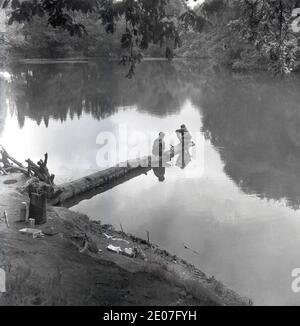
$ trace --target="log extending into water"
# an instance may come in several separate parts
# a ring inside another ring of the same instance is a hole
[[[95,195],[122,183],[136,177],[146,173],[151,170],[151,165],[155,165],[155,159],[151,157],[145,157],[141,159],[129,161],[107,169],[90,175],[74,181],[72,181],[60,186],[54,191],[55,195],[50,200],[51,205],[66,205],[71,206],[70,201],[74,205],[78,202],[84,199],[93,197]],[[165,154],[169,162],[170,158],[170,152]],[[76,200],[79,196],[81,199]]]
[[[62,185],[54,192],[55,194],[50,200],[51,205],[63,205],[72,206],[84,199],[90,198],[96,195],[131,179],[146,173],[152,169],[152,168],[159,167],[159,157],[150,156],[139,159],[132,160],[108,169],[101,171],[71,182]],[[182,147],[180,144],[163,154],[162,161],[165,163],[170,161],[175,156],[181,153]],[[188,147],[194,147],[193,142]]]
[[[86,196],[90,198],[97,194],[102,192],[126,181],[146,173],[151,170],[153,165],[158,165],[158,158],[149,156],[141,159],[132,160],[107,169],[102,171],[97,172],[88,176],[65,184],[60,186],[58,191],[54,191],[57,195],[50,199],[51,205],[60,205],[68,203],[68,207],[72,205],[67,202],[72,202],[74,205]],[[170,161],[174,155],[173,151],[169,151],[163,154],[164,161]],[[79,196],[81,199],[76,200]]]
[[[85,199],[91,198],[96,195],[128,180],[148,172],[152,168],[145,168],[137,167],[133,168],[129,167],[116,167],[111,168],[95,173],[83,178],[67,183],[59,187],[59,189],[55,191],[55,195],[49,200],[52,205],[65,205],[70,207],[75,205],[82,200]]]

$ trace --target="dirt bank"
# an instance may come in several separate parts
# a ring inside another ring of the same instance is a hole
[[[0,268],[5,269],[7,280],[7,293],[0,295],[0,305],[116,305],[240,305],[249,305],[249,300],[238,295],[213,278],[209,278],[203,273],[179,258],[168,253],[155,245],[151,245],[132,236],[115,231],[111,226],[102,225],[98,222],[89,221],[88,217],[77,214],[65,208],[48,207],[48,224],[40,228],[47,234],[51,231],[54,235],[46,235],[42,238],[34,239],[19,233],[19,229],[26,226],[19,221],[21,203],[29,199],[16,190],[24,184],[25,178],[20,175],[0,176]],[[135,249],[137,257],[133,258],[111,252],[105,248],[111,244],[118,247]],[[6,224],[2,217],[5,209],[7,212],[10,228]],[[3,183],[8,179],[16,179],[17,183],[9,185]]]

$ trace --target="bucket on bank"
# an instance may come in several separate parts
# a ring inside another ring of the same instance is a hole
[[[47,213],[46,209],[47,205],[47,196],[45,192],[37,194],[38,193],[31,193],[30,196],[29,218],[30,219],[34,219],[36,225],[39,225],[47,223]]]

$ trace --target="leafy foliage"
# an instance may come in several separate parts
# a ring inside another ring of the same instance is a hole
[[[6,38],[9,43],[7,47],[7,51],[12,58],[19,56],[23,58],[44,58],[85,57],[104,57],[109,58],[114,57],[119,57],[122,53],[120,46],[120,39],[122,34],[122,30],[125,25],[125,21],[121,20],[114,34],[108,34],[98,19],[96,14],[91,14],[87,15],[76,13],[76,20],[86,27],[86,33],[81,36],[72,36],[66,31],[61,28],[57,29],[49,28],[46,17],[37,17],[32,21],[22,24],[16,24],[7,28],[6,33]]]
[[[211,23],[211,27],[207,29],[208,23],[203,34],[197,36],[192,32],[186,35],[187,42],[183,46],[187,55],[196,53],[210,56],[219,64],[225,64],[235,69],[263,69],[268,68],[273,74],[288,74],[293,71],[298,67],[299,49],[299,34],[294,33],[291,29],[292,17],[293,9],[300,8],[300,0],[295,0],[206,0],[201,6],[196,9],[197,14]]]
[[[58,30],[67,31],[69,35],[83,37],[86,43],[90,45],[92,38],[97,39],[96,32],[103,36],[102,30],[111,35],[117,35],[120,42],[120,48],[125,52],[120,63],[126,65],[130,65],[128,77],[132,77],[137,63],[141,61],[141,53],[149,50],[154,46],[165,47],[165,57],[171,60],[176,49],[179,54],[198,56],[210,56],[218,63],[225,64],[237,69],[247,69],[251,67],[267,67],[275,74],[288,74],[298,67],[297,57],[299,56],[298,35],[291,32],[292,10],[300,6],[300,0],[206,0],[194,10],[189,10],[184,0],[125,0],[121,1],[107,0],[5,0],[3,6],[11,8],[9,23],[17,22],[21,23],[32,22],[34,16],[46,20],[48,24]],[[100,23],[94,28],[90,28],[92,19]],[[88,19],[81,19],[84,14]]]
[[[287,74],[294,70],[296,66],[296,54],[298,50],[298,40],[295,34],[291,30],[290,26],[293,9],[298,5],[298,1],[284,0],[261,0],[253,1],[247,0],[241,7],[241,15],[238,19],[231,22],[230,26],[232,30],[237,31],[240,38],[249,43],[254,45],[255,49],[267,59],[269,67],[275,74]]]
[[[32,21],[33,17],[37,16],[41,17],[47,17],[48,24],[55,28],[61,28],[69,32],[71,36],[76,35],[81,36],[87,33],[86,26],[80,22],[76,20],[76,13],[80,13],[88,15],[96,14],[98,19],[102,22],[106,32],[112,34],[116,33],[118,21],[125,19],[124,31],[121,37],[121,48],[128,50],[128,54],[127,58],[123,58],[123,63],[130,63],[132,72],[136,64],[140,59],[140,50],[146,50],[152,44],[166,45],[166,57],[170,59],[173,57],[173,50],[177,48],[181,45],[180,35],[182,28],[194,28],[202,31],[205,22],[203,18],[199,17],[194,11],[188,10],[183,1],[178,0],[182,7],[174,6],[175,1],[165,0],[125,0],[121,1],[105,0],[22,0],[5,0],[3,7],[6,8],[10,5],[11,11],[9,24],[16,22],[20,23]],[[132,77],[132,73],[129,73],[127,77]]]

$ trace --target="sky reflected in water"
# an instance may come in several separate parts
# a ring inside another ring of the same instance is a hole
[[[100,146],[95,143],[99,132],[111,132],[118,135],[119,125],[126,125],[128,132],[143,132],[148,135],[162,131],[174,136],[165,138],[167,144],[176,139],[174,131],[184,122],[192,133],[200,135],[196,141],[198,147],[203,146],[203,155],[198,156],[183,170],[175,166],[167,167],[164,182],[159,182],[152,171],[88,200],[83,201],[72,209],[89,215],[93,218],[119,227],[121,223],[125,231],[146,239],[146,230],[150,231],[151,240],[192,263],[208,274],[212,275],[243,295],[251,297],[256,304],[285,304],[298,305],[300,296],[291,292],[291,271],[300,266],[300,218],[298,188],[298,163],[300,138],[297,133],[299,121],[295,103],[299,103],[298,87],[293,88],[267,81],[243,82],[228,76],[212,80],[200,73],[188,80],[185,66],[177,69],[168,65],[157,67],[157,72],[153,75],[153,67],[144,66],[144,76],[138,75],[135,81],[126,81],[118,71],[109,76],[103,68],[87,70],[81,66],[61,67],[17,67],[12,74],[12,81],[5,91],[1,87],[0,141],[16,158],[22,161],[29,157],[37,162],[47,150],[49,154],[49,167],[51,172],[56,174],[56,182],[60,183],[98,171],[101,167],[97,166],[96,156]],[[268,95],[277,91],[280,87],[283,101]],[[146,141],[143,154],[148,154],[150,143]],[[184,244],[196,251],[198,255],[185,249]],[[66,85],[68,80],[72,81],[73,88]],[[60,89],[55,87],[60,80]]]

